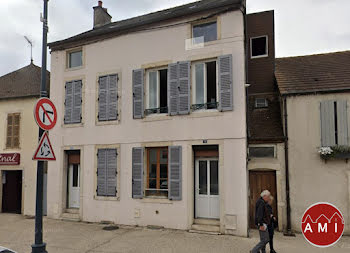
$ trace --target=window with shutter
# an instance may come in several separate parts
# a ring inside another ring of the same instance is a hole
[[[19,148],[20,146],[20,114],[18,113],[11,113],[13,114],[8,114],[7,119],[7,129],[6,144],[6,148]]]
[[[219,90],[219,109],[222,111],[229,111],[233,110],[233,86],[232,65],[232,55],[226,55],[218,57]]]
[[[132,148],[132,197],[136,199],[140,199],[143,198],[143,170],[144,154],[144,150],[142,147]]]
[[[347,106],[347,101],[338,100],[340,101],[329,100],[331,101],[322,101],[320,105],[321,130],[321,143],[323,147],[327,147],[331,146],[340,145],[341,146],[348,145],[348,129]]]
[[[133,78],[132,82],[133,90],[133,118],[135,119],[139,119],[143,118],[144,114],[144,69],[133,70]]]
[[[97,154],[98,158],[97,166],[97,195],[102,196],[115,197],[117,192],[117,149],[99,149]]]
[[[82,115],[81,116],[82,104],[82,82],[83,81],[80,80],[76,81],[71,81],[66,83],[65,88],[66,92],[65,93],[65,115],[64,120],[65,124],[68,124],[81,123]]]
[[[192,110],[211,109],[216,109],[217,107],[217,61],[209,60],[210,61],[199,62],[193,63],[193,88],[192,99],[193,103],[192,106]]]
[[[98,109],[98,120],[101,121],[108,121],[117,120],[118,114],[117,110],[118,98],[117,88],[118,76],[116,75],[109,75],[107,76],[103,76],[99,78],[99,86]]]
[[[147,70],[146,75],[146,108],[145,113],[146,115],[155,114],[167,113],[168,111],[167,89],[168,69],[166,68],[160,68],[158,69],[153,69]]]

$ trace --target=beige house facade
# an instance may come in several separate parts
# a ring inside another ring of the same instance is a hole
[[[349,108],[350,98],[350,75],[348,70],[350,51],[276,59],[276,76],[281,97],[284,119],[287,119],[288,130],[287,134],[288,140],[288,153],[290,184],[291,222],[293,231],[301,231],[301,218],[308,207],[317,202],[328,202],[336,206],[341,212],[344,218],[345,226],[345,234],[350,234],[350,193],[349,189],[350,183],[350,167],[348,163],[349,155],[350,112]],[[328,155],[322,155],[321,148],[331,149],[332,153]],[[309,74],[305,76],[305,68]]]
[[[0,195],[0,210],[4,213],[16,213],[29,216],[35,215],[36,187],[36,162],[31,159],[38,144],[38,128],[35,122],[33,115],[34,106],[40,94],[40,83],[41,69],[32,63],[30,65],[0,77],[0,116],[1,120],[0,129],[0,176],[1,180]],[[45,188],[44,213],[46,213],[46,186]]]
[[[150,226],[189,230],[203,230],[209,232],[247,236],[248,218],[247,151],[245,89],[245,58],[244,3],[240,1],[228,0],[219,2],[213,1],[204,1],[110,24],[108,18],[97,19],[107,23],[83,34],[51,44],[51,98],[56,105],[59,117],[57,125],[49,134],[55,150],[57,161],[48,164],[48,216],[57,219],[72,219],[93,222],[108,222],[127,225]],[[107,13],[101,2],[95,9],[95,15],[101,15],[100,8]]]

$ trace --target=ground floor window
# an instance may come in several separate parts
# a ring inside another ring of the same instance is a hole
[[[168,197],[168,147],[158,147],[156,148],[147,148],[147,176],[146,181],[147,179],[146,186],[146,196],[155,196]]]

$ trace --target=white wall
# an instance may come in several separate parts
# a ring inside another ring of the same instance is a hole
[[[224,218],[227,214],[236,216],[237,229],[231,233],[245,236],[247,232],[247,192],[246,155],[245,94],[244,84],[245,80],[243,14],[239,11],[219,15],[218,20],[219,40],[207,44],[203,49],[185,50],[185,40],[191,37],[191,24],[184,24],[161,29],[133,33],[83,46],[85,59],[83,68],[72,71],[65,70],[66,51],[52,51],[51,97],[57,107],[59,117],[57,127],[52,131],[50,136],[54,145],[57,149],[57,162],[49,164],[48,187],[48,214],[52,217],[59,218],[65,207],[63,194],[64,182],[64,149],[81,149],[82,175],[81,206],[80,214],[85,221],[109,220],[117,223],[135,225],[160,225],[173,228],[188,229],[192,223],[193,217],[193,157],[191,144],[203,144],[203,139],[207,139],[208,143],[220,145],[222,181],[222,219],[221,230],[225,230]],[[233,89],[234,112],[197,112],[182,116],[153,116],[138,120],[133,120],[132,109],[132,70],[142,68],[165,65],[179,61],[189,61],[210,59],[227,54],[233,54]],[[135,200],[131,198],[131,148],[164,141],[163,145],[181,145],[183,149],[183,199],[179,201],[158,200],[154,201],[149,199]],[[95,190],[94,186],[95,174],[94,162],[96,145],[116,144],[120,146],[120,201],[106,201],[94,200]],[[120,78],[120,122],[112,124],[96,124],[97,84],[98,76],[106,73],[118,73]],[[64,109],[64,86],[66,81],[83,79],[83,123],[75,126],[63,126]],[[134,218],[135,209],[140,209],[141,218]],[[159,214],[154,214],[157,209]]]

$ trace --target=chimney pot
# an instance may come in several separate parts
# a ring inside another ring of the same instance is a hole
[[[98,1],[98,5],[94,7],[93,6],[94,14],[94,18],[93,27],[96,28],[111,23],[111,21],[112,17],[108,14],[107,8],[103,8],[103,3],[102,1]]]

